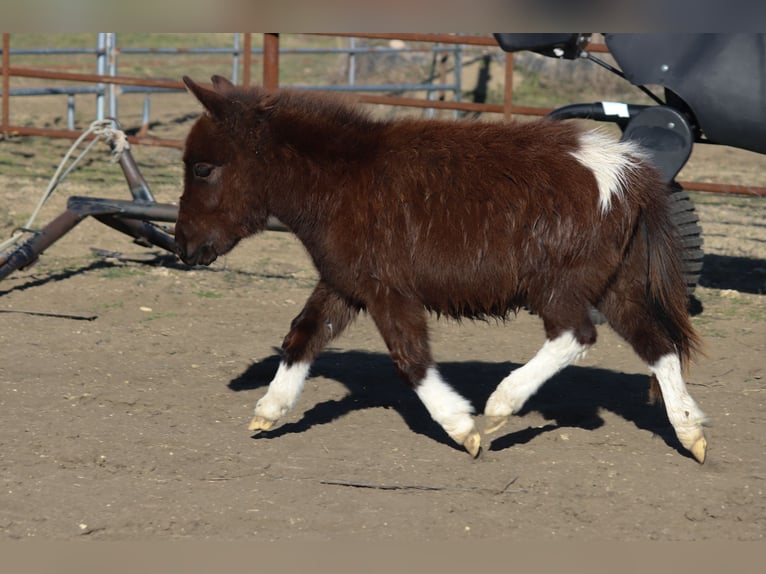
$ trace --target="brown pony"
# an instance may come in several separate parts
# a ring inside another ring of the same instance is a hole
[[[650,367],[653,391],[662,394],[670,421],[682,445],[701,463],[705,458],[704,415],[686,389],[681,371],[699,344],[687,312],[687,296],[678,254],[683,250],[668,212],[667,189],[635,143],[616,141],[597,131],[582,131],[567,122],[494,123],[405,119],[379,122],[339,99],[306,92],[245,89],[214,75],[213,90],[183,79],[207,111],[190,130],[184,153],[184,187],[175,234],[180,258],[189,265],[208,265],[243,239],[264,229],[270,215],[282,221],[304,244],[321,278],[284,340],[282,360],[265,396],[258,401],[250,430],[267,430],[295,404],[315,356],[364,309],[374,321],[400,374],[413,388],[434,420],[474,457],[480,452],[481,436],[474,423],[471,404],[441,378],[428,346],[427,311],[456,318],[507,317],[524,306],[541,317],[548,339],[535,357],[504,379],[486,402],[486,432],[496,431],[549,378],[582,355],[597,339],[590,312],[595,307]]]

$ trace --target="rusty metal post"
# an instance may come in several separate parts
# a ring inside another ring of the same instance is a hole
[[[504,102],[504,120],[509,122],[512,118],[513,96],[513,82],[514,60],[513,53],[506,53],[505,56]]]
[[[9,118],[10,88],[10,33],[5,32],[2,36],[3,51],[2,60],[2,113],[1,130],[4,134],[6,132],[10,123]]]
[[[263,86],[265,88],[271,90],[278,88],[279,82],[279,33],[264,33],[264,39]]]
[[[251,79],[252,47],[252,33],[244,33],[243,61],[243,73],[242,86],[249,86]]]
[[[132,153],[129,148],[123,151],[119,159],[119,163],[122,169],[130,190],[133,199],[137,201],[154,202],[155,200],[151,192],[148,184],[141,173]],[[119,129],[123,129],[119,125]]]

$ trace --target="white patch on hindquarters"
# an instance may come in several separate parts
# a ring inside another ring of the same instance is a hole
[[[572,331],[566,331],[556,338],[551,340],[547,340],[538,352],[529,362],[515,370],[502,381],[488,399],[484,415],[496,417],[508,416],[519,411],[530,397],[537,392],[544,383],[563,368],[584,356],[589,347],[578,342]]]
[[[304,362],[296,362],[289,366],[283,361],[279,366],[277,373],[269,385],[266,395],[257,402],[254,412],[255,415],[272,421],[276,421],[289,411],[295,405],[302,390],[310,368],[310,363]]]
[[[449,436],[462,445],[465,439],[475,428],[472,416],[473,409],[469,401],[456,392],[453,388],[442,379],[436,367],[432,366],[427,370],[426,375],[415,388],[416,393],[425,406],[432,418],[443,427]]]
[[[618,141],[609,135],[599,130],[591,130],[581,134],[579,140],[580,148],[571,153],[580,163],[592,171],[597,183],[599,194],[599,203],[602,214],[607,212],[610,208],[614,197],[622,199],[624,195],[624,188],[627,183],[626,173],[638,167],[640,162],[646,159],[646,154],[635,141]]]
[[[676,354],[666,354],[649,367],[651,371],[656,377],[661,390],[668,417],[682,445],[688,449],[702,436],[702,425],[706,424],[707,418],[695,401],[689,394],[682,376],[680,361]]]

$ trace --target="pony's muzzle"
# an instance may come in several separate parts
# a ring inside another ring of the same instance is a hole
[[[201,265],[207,266],[217,259],[218,255],[212,245],[206,243],[190,253],[184,251],[177,253],[183,262],[190,266]]]
[[[188,241],[186,237],[180,229],[176,228],[175,240],[176,242],[176,253],[181,260],[186,264],[190,266],[201,265],[209,265],[217,258],[218,254],[215,249],[210,240],[201,244],[196,247]]]

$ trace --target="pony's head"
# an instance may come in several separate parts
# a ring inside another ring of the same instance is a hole
[[[186,76],[182,79],[206,110],[193,126],[187,138],[183,157],[184,165],[184,185],[175,232],[178,256],[186,263],[208,265],[219,256],[229,251],[243,238],[263,229],[268,218],[268,208],[262,184],[262,168],[258,159],[258,115],[262,115],[263,107],[257,106],[257,92],[237,88],[221,76],[212,76],[213,90],[200,86]]]

